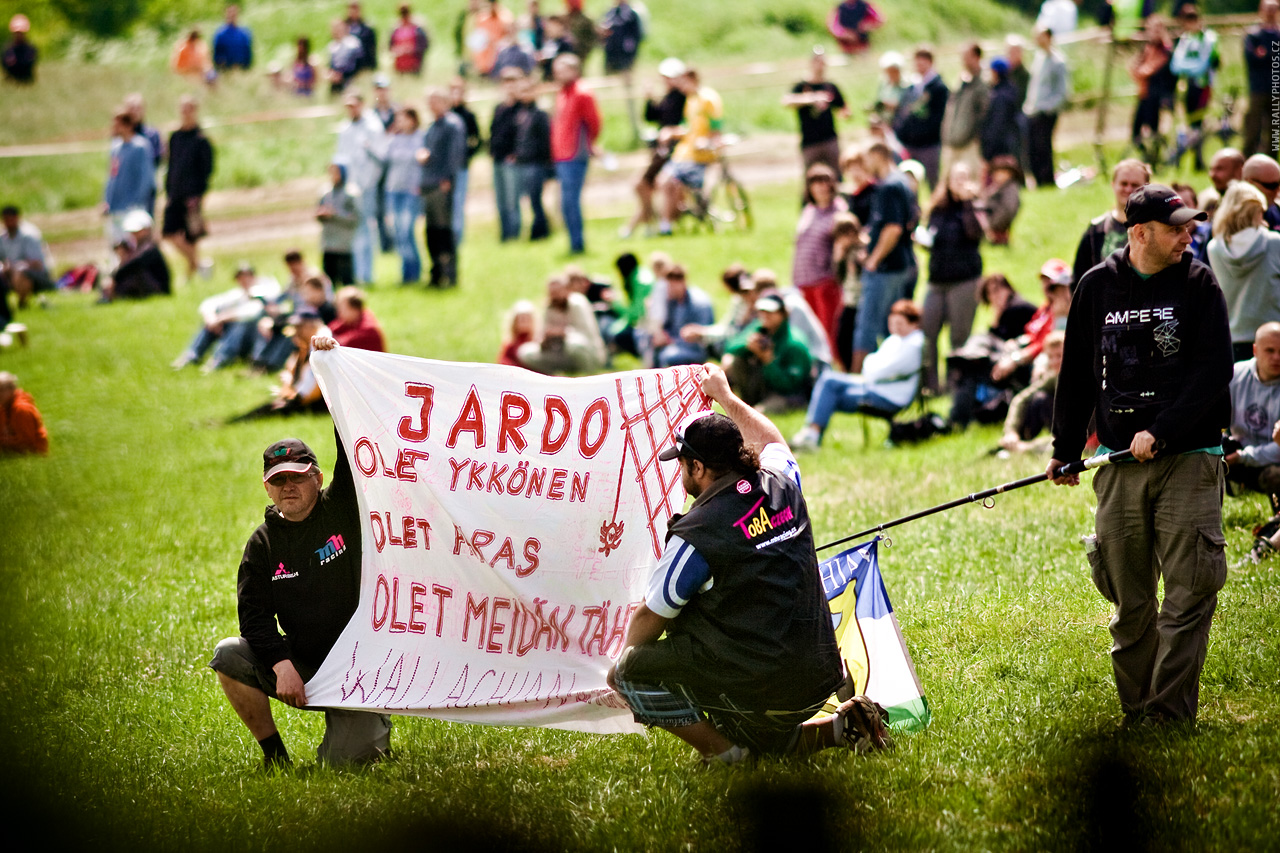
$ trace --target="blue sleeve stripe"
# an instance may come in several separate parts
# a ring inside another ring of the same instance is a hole
[[[669,601],[674,600],[679,602],[678,606],[683,607],[704,584],[710,576],[709,566],[705,560],[691,544],[683,543],[680,549],[676,565],[668,576],[667,589],[663,592]]]

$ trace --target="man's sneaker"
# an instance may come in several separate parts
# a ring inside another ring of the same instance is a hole
[[[879,750],[892,749],[894,744],[886,726],[887,714],[882,706],[874,702],[864,695],[859,695],[841,704],[836,712],[835,731],[837,742],[856,753],[863,754]]]
[[[790,448],[794,451],[816,451],[820,445],[820,434],[818,430],[811,426],[806,426],[794,435],[789,443]]]

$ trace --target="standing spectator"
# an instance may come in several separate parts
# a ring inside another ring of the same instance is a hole
[[[942,138],[945,149],[945,160],[947,165],[962,161],[974,174],[979,170],[981,159],[979,137],[990,100],[990,89],[982,77],[982,47],[976,42],[971,42],[962,50],[960,84],[951,94],[947,101],[942,128]]]
[[[922,357],[923,335],[920,329],[921,309],[909,300],[898,300],[892,307],[888,320],[890,334],[876,351],[868,356],[860,373],[847,376],[828,370],[820,377],[813,391],[805,417],[805,425],[790,441],[794,450],[817,450],[831,418],[837,412],[853,413],[864,407],[887,413],[895,413],[910,404],[919,386]]]
[[[385,143],[385,131],[381,122],[372,110],[366,108],[363,95],[353,90],[344,97],[344,106],[347,116],[339,128],[334,161],[344,163],[348,168],[348,183],[358,199],[360,221],[357,226],[353,248],[354,274],[357,283],[366,284],[374,281],[374,242],[378,234],[376,225],[378,182],[382,167],[374,155]]]
[[[635,140],[640,141],[640,130],[635,108],[632,71],[640,45],[645,36],[643,23],[639,15],[627,0],[618,0],[600,20],[599,31],[603,39],[605,74],[617,74],[621,76],[626,97],[628,115]]]
[[[347,286],[340,289],[335,295],[336,318],[328,325],[334,339],[343,346],[377,352],[386,352],[383,334],[372,311],[367,307],[364,294],[355,286]]]
[[[198,122],[198,105],[193,97],[186,95],[179,100],[180,128],[171,134],[168,147],[169,161],[165,186],[167,199],[163,218],[162,233],[187,261],[189,277],[201,269],[197,245],[198,241],[207,234],[202,208],[203,197],[207,190],[214,167],[214,151]]]
[[[537,61],[533,53],[522,45],[513,36],[506,36],[499,44],[498,52],[490,76],[501,81],[503,72],[509,69],[517,70],[523,74],[531,74],[537,67]]]
[[[510,12],[503,7],[499,0],[481,0],[480,9],[474,14],[472,29],[466,40],[470,61],[471,70],[479,76],[489,76],[495,64],[500,42],[509,37],[513,32],[513,20]]]
[[[799,290],[815,313],[827,337],[829,346],[834,349],[842,303],[842,289],[836,278],[834,253],[834,224],[836,216],[847,210],[844,200],[838,196],[835,172],[823,163],[815,163],[807,169],[805,203],[796,230],[792,283]]]
[[[452,110],[449,92],[442,88],[435,88],[428,93],[428,106],[433,118],[417,154],[418,163],[423,164],[421,192],[426,223],[426,246],[432,263],[429,285],[433,287],[452,287],[457,285],[458,268],[452,223],[454,180],[465,158],[466,130],[461,120]]]
[[[909,96],[911,86],[904,78],[902,72],[904,59],[898,51],[887,51],[879,58],[879,66],[882,73],[877,85],[876,100],[872,107],[872,111],[883,123],[891,128],[896,125],[903,100]]]
[[[167,156],[167,151],[162,137],[159,130],[146,124],[146,107],[144,98],[141,93],[135,92],[126,96],[123,102],[124,107],[135,120],[135,133],[144,138],[150,147],[153,166],[157,170]]]
[[[1036,29],[1035,38],[1037,47],[1023,110],[1027,117],[1027,158],[1032,176],[1038,188],[1054,186],[1055,156],[1053,146],[1053,137],[1059,114],[1065,104],[1068,92],[1068,72],[1064,56],[1053,44],[1053,30],[1047,29]]]
[[[346,164],[336,163],[329,164],[328,171],[332,188],[322,196],[315,215],[321,224],[322,269],[331,282],[341,284],[350,284],[354,283],[353,248],[360,218],[358,203],[347,190],[348,173]]]
[[[1171,70],[1175,77],[1186,80],[1184,107],[1188,130],[1194,140],[1194,167],[1196,171],[1204,171],[1201,133],[1205,116],[1212,98],[1212,86],[1215,74],[1220,64],[1217,33],[1212,30],[1204,28],[1195,4],[1190,1],[1178,5],[1178,15],[1181,31],[1176,43],[1170,65]]]
[[[346,22],[348,26],[349,33],[359,41],[361,48],[361,55],[358,61],[356,71],[366,70],[376,71],[378,67],[376,30],[367,23],[362,17],[361,6],[359,2],[348,2]]]
[[[452,220],[455,248],[461,246],[464,234],[466,196],[469,183],[469,165],[471,160],[483,145],[477,118],[466,104],[466,83],[465,78],[458,76],[451,81],[449,90],[453,113],[462,121],[465,131],[465,150],[463,159],[454,181]]]
[[[552,169],[551,119],[537,104],[537,82],[532,76],[526,76],[518,85],[520,109],[517,115],[514,154],[520,199],[528,198],[532,217],[530,241],[544,240],[549,234],[549,226],[542,199],[543,187]],[[515,224],[518,235],[520,224],[518,215]]]
[[[1144,150],[1149,138],[1159,133],[1160,114],[1163,109],[1171,107],[1176,81],[1169,67],[1172,56],[1172,46],[1164,19],[1158,15],[1152,15],[1145,21],[1146,41],[1142,50],[1134,59],[1130,66],[1130,74],[1138,88],[1138,97],[1133,119],[1131,138],[1134,147]]]
[[[1022,150],[1022,101],[1019,97],[1016,88],[1010,79],[1008,61],[1002,57],[996,57],[990,61],[991,88],[989,100],[985,116],[981,119],[977,131],[980,157],[989,170],[995,158],[1007,155],[1019,158]]]
[[[754,302],[755,319],[738,335],[726,342],[722,365],[736,394],[746,403],[765,413],[779,413],[803,406],[811,393],[813,377],[813,360],[811,352],[795,329],[791,327],[787,306],[779,295],[766,293]]]
[[[311,46],[310,39],[305,36],[299,36],[296,41],[296,50],[291,72],[292,90],[295,95],[303,97],[310,97],[313,93],[317,75],[316,67],[311,57]]]
[[[689,331],[689,327],[711,326],[714,322],[714,309],[710,298],[703,290],[688,285],[684,268],[677,263],[666,272],[665,306],[662,313],[663,323],[652,330],[653,366],[661,368],[684,364],[702,364],[707,358],[707,349],[694,334]]]
[[[928,220],[930,244],[929,275],[922,312],[921,328],[924,334],[924,387],[931,392],[939,392],[937,338],[944,323],[950,327],[950,351],[958,350],[969,338],[977,305],[977,292],[982,273],[982,260],[979,250],[983,233],[975,205],[977,185],[968,166],[958,161],[948,171],[946,181],[934,194]]]
[[[1209,162],[1208,175],[1213,189],[1221,196],[1226,190],[1232,181],[1238,180],[1242,177],[1245,158],[1240,150],[1226,146],[1214,153]]]
[[[986,240],[993,245],[1005,245],[1009,243],[1011,227],[1020,209],[1020,190],[1023,180],[1023,175],[1015,154],[1002,154],[992,159],[990,163],[990,180],[980,191],[980,197],[976,205]]]
[[[351,80],[362,68],[364,49],[359,38],[352,32],[346,20],[336,18],[331,24],[331,40],[328,45],[330,95],[334,96],[342,94]]]
[[[239,6],[230,4],[225,10],[223,25],[216,30],[212,40],[214,67],[220,71],[225,71],[238,68],[248,70],[253,64],[253,43],[251,31],[238,25]]]
[[[5,78],[16,83],[26,84],[33,83],[35,78],[35,68],[38,58],[38,50],[28,39],[30,20],[24,14],[16,14],[10,19],[9,28],[12,38],[0,54],[0,64],[3,68]]]
[[[170,69],[180,75],[196,78],[211,85],[215,78],[209,50],[198,29],[192,29],[176,42],[170,56]]]
[[[568,34],[575,46],[575,51],[580,58],[583,66],[585,66],[592,52],[599,42],[599,37],[595,23],[583,10],[583,0],[565,0],[565,11],[562,17]]]
[[[703,188],[707,166],[715,162],[723,116],[723,107],[719,94],[712,88],[700,85],[698,71],[688,66],[677,84],[686,96],[684,119],[684,128],[670,128],[669,137],[680,139],[673,149],[670,161],[664,166],[657,183],[664,196],[664,209],[659,225],[659,234],[670,234],[674,222],[680,213],[686,190],[699,191]]]
[[[840,178],[839,158],[840,154],[838,134],[835,125],[834,112],[839,111],[842,118],[848,119],[850,111],[838,86],[826,79],[826,60],[822,47],[815,47],[810,60],[809,72],[805,79],[793,86],[791,93],[783,97],[782,104],[795,110],[799,121],[803,166],[806,171],[816,163],[826,164],[838,182]]]
[[[17,377],[8,372],[0,372],[0,454],[31,454],[48,455],[48,434],[38,410],[30,394],[18,386]]]
[[[1223,196],[1213,221],[1213,236],[1208,245],[1209,263],[1220,285],[1227,307],[1234,359],[1240,362],[1252,356],[1255,332],[1265,323],[1280,321],[1280,233],[1272,232],[1263,225],[1263,213],[1266,202],[1261,192],[1246,181],[1238,181],[1231,185]]]
[[[131,210],[147,210],[154,194],[155,170],[151,146],[144,138],[136,133],[136,120],[126,109],[120,108],[113,117],[112,134],[108,175],[104,190],[102,210],[109,219],[107,232],[110,245],[114,246],[124,239],[123,218]]]
[[[910,157],[924,165],[927,180],[932,188],[937,186],[942,142],[941,131],[950,91],[935,70],[932,49],[923,46],[916,49],[914,56],[915,67],[920,79],[911,88],[903,100],[893,129],[897,137],[905,147]]]
[[[541,64],[544,81],[552,81],[554,61],[557,57],[566,54],[577,55],[577,48],[575,43],[569,35],[564,19],[560,16],[552,16],[546,18],[546,31],[542,47],[537,54]]]
[[[1111,180],[1114,202],[1113,209],[1092,220],[1079,242],[1073,265],[1073,286],[1079,282],[1088,270],[1127,244],[1128,231],[1124,213],[1130,194],[1150,181],[1150,169],[1143,161],[1135,159],[1126,159],[1117,163],[1112,169]]]
[[[1045,0],[1040,9],[1035,25],[1037,29],[1042,28],[1051,30],[1055,35],[1061,36],[1076,31],[1078,22],[1078,3],[1074,0]]]
[[[1262,0],[1259,7],[1257,24],[1249,29],[1243,40],[1243,50],[1248,79],[1249,99],[1242,131],[1242,149],[1246,157],[1258,153],[1269,154],[1272,158],[1280,159],[1280,129],[1276,128],[1271,118],[1277,93],[1275,87],[1275,62],[1280,53],[1280,0]]]
[[[580,81],[582,61],[574,54],[563,54],[555,59],[553,69],[555,81],[559,86],[551,129],[551,146],[556,175],[559,182],[562,217],[569,237],[571,255],[585,252],[581,196],[591,156],[602,126],[599,109],[593,93]]]
[[[515,147],[518,125],[518,119],[522,106],[519,98],[520,88],[524,75],[516,68],[505,68],[500,77],[503,100],[495,106],[490,124],[489,151],[493,165],[493,186],[500,227],[500,242],[518,239],[520,232],[520,202],[518,170],[515,160]]]
[[[881,25],[883,19],[873,5],[865,0],[842,0],[832,11],[827,20],[828,30],[836,40],[844,53],[849,54],[861,52],[869,46],[869,33]]]
[[[883,142],[869,145],[864,153],[865,168],[877,182],[867,224],[867,248],[863,250],[862,298],[858,308],[854,338],[851,372],[859,373],[866,355],[875,350],[880,339],[887,332],[887,317],[894,302],[902,297],[906,284],[918,275],[911,240],[911,226],[913,215],[913,194],[902,173],[895,168],[890,150]]]
[[[16,295],[18,308],[25,308],[32,294],[53,289],[51,255],[39,228],[28,221],[22,221],[18,207],[9,205],[0,210],[0,218],[3,228],[0,232],[0,332],[11,319],[8,306],[8,293],[11,289]]]
[[[1019,107],[1025,104],[1032,74],[1025,64],[1025,41],[1020,35],[1010,34],[1005,39],[1006,51],[1005,56],[1008,66],[1008,78],[1015,88],[1017,92]]]
[[[386,134],[370,147],[370,151],[378,161],[376,169],[376,209],[375,220],[379,247],[384,254],[394,250],[394,239],[392,231],[388,224],[388,211],[386,199],[386,173],[385,150],[387,139]],[[386,74],[378,73],[373,76],[373,102],[370,109],[386,132],[389,133],[398,113],[397,107],[390,99],[390,81]]]
[[[541,326],[541,338],[525,342],[516,349],[518,362],[531,370],[550,375],[589,373],[600,369],[605,362],[606,350],[591,304],[583,294],[572,291],[566,278],[562,276],[555,276],[547,281],[547,302]]]
[[[399,22],[392,32],[389,41],[389,50],[393,60],[393,68],[397,74],[418,76],[422,74],[426,54],[430,44],[429,34],[420,24],[413,19],[411,7],[406,3],[399,6]]]
[[[424,146],[419,115],[415,109],[407,107],[398,111],[386,148],[386,195],[393,221],[393,231],[396,249],[401,259],[402,273],[401,284],[417,283],[421,278],[421,260],[416,241],[416,222],[422,210],[421,186],[423,169],[417,158],[417,152]]]
[[[658,70],[667,89],[660,101],[655,102],[650,91],[645,94],[644,120],[657,126],[657,134],[649,144],[653,150],[649,163],[634,187],[637,198],[637,209],[629,223],[620,229],[619,238],[626,239],[641,225],[651,228],[656,218],[653,201],[658,175],[669,159],[675,142],[671,128],[677,128],[684,117],[686,95],[679,85],[679,80],[687,71],[685,64],[677,58],[669,57],[659,63]]]
[[[1191,237],[1186,224],[1205,215],[1183,204],[1168,186],[1150,185],[1133,193],[1125,210],[1130,229],[1128,248],[1094,269],[1080,282],[1070,313],[1054,408],[1053,456],[1046,473],[1057,484],[1078,484],[1078,476],[1060,477],[1055,473],[1065,463],[1079,459],[1093,425],[1101,447],[1132,450],[1137,463],[1105,466],[1092,479],[1097,496],[1096,535],[1086,546],[1095,585],[1116,608],[1110,621],[1111,655],[1121,707],[1130,725],[1144,721],[1195,724],[1199,686],[1217,595],[1227,576],[1221,513],[1224,480],[1220,432],[1231,416],[1229,384],[1233,374],[1225,303],[1209,268],[1184,256]],[[1140,306],[1160,307],[1158,312],[1133,311]]]
[[[536,54],[543,49],[545,38],[545,22],[540,12],[540,5],[539,0],[528,0],[525,13],[521,15],[517,23],[517,39],[522,45]]]
[[[390,130],[398,112],[396,105],[390,100],[390,79],[384,74],[379,73],[374,76],[372,81],[373,87],[373,102],[370,108],[385,130]]]
[[[1261,192],[1266,203],[1263,220],[1272,231],[1280,231],[1280,208],[1277,204],[1277,193],[1280,189],[1280,164],[1274,159],[1265,154],[1259,153],[1250,156],[1242,168],[1242,179],[1251,184]]]

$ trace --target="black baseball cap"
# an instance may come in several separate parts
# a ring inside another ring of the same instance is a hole
[[[277,442],[269,446],[263,453],[264,472],[263,477],[264,483],[276,474],[289,472],[306,473],[319,466],[314,453],[305,442],[295,438],[289,438]]]
[[[744,442],[740,431],[734,422],[725,415],[708,411],[703,411],[688,415],[677,429],[674,436],[676,443],[661,452],[658,458],[663,461],[669,461],[681,456],[696,460],[713,469],[729,468],[738,458]]]
[[[1179,226],[1194,220],[1205,221],[1208,213],[1187,206],[1177,192],[1168,186],[1160,184],[1148,184],[1134,191],[1128,199],[1125,209],[1126,224],[1130,226],[1151,222],[1160,222],[1168,225]]]

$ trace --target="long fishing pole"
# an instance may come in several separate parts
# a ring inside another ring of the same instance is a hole
[[[985,502],[999,494],[1047,481],[1051,478],[1047,471],[1036,475],[1009,482],[927,509],[887,522],[818,547],[818,552],[889,528],[970,503]],[[1069,476],[1118,462],[1133,460],[1132,451],[1125,449],[1072,462],[1058,468],[1054,475],[1058,477]]]

